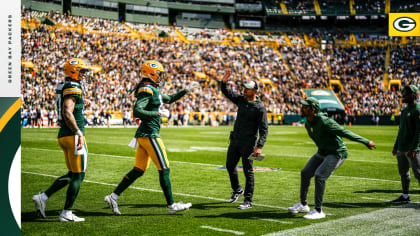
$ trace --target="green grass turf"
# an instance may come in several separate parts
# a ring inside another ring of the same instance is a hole
[[[376,142],[377,150],[369,150],[363,145],[345,139],[349,152],[349,157],[327,182],[323,208],[327,215],[325,219],[314,221],[309,221],[302,218],[303,214],[292,215],[287,212],[287,207],[291,206],[299,201],[300,171],[317,149],[303,127],[277,126],[270,126],[268,139],[262,152],[268,155],[262,162],[255,161],[254,166],[280,169],[276,171],[255,172],[254,207],[243,211],[236,209],[243,199],[233,204],[226,203],[231,193],[230,184],[226,170],[220,169],[225,163],[229,132],[233,127],[186,127],[162,128],[161,135],[166,147],[171,169],[171,178],[175,201],[192,202],[191,210],[173,215],[168,215],[163,194],[160,190],[158,173],[152,162],[149,170],[121,195],[118,201],[123,216],[113,216],[111,211],[103,201],[104,196],[110,194],[128,171],[133,168],[135,151],[127,146],[135,132],[135,128],[86,128],[86,135],[89,151],[89,158],[86,176],[73,210],[77,215],[86,219],[84,223],[58,223],[58,216],[64,204],[66,188],[58,192],[49,199],[47,206],[47,219],[38,219],[31,199],[33,195],[46,190],[54,180],[54,176],[64,175],[67,171],[64,160],[64,156],[57,143],[57,129],[22,129],[22,235],[232,235],[232,232],[221,232],[201,227],[207,226],[240,232],[250,235],[260,235],[285,230],[291,230],[318,223],[332,221],[392,207],[387,201],[399,196],[401,189],[396,161],[391,152],[397,132],[397,127],[352,126],[347,128],[356,133]],[[412,176],[411,193],[412,202],[420,202],[420,197],[417,182]],[[313,196],[313,183],[310,188],[308,198],[311,209],[314,203]],[[420,234],[420,227],[416,228],[404,232]],[[371,223],[367,220],[357,227],[368,227]],[[244,185],[244,175],[240,172],[240,182]]]

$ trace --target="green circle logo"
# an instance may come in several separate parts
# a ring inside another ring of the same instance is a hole
[[[393,27],[397,30],[401,32],[408,32],[412,30],[416,27],[416,21],[413,19],[409,17],[399,17],[401,18],[397,18],[393,23]]]

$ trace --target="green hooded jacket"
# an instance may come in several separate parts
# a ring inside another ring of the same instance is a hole
[[[317,114],[312,122],[305,121],[305,127],[308,133],[308,134],[318,147],[318,154],[325,156],[331,154],[337,155],[340,158],[347,158],[348,153],[347,148],[343,142],[342,137],[358,142],[365,144],[366,146],[369,144],[369,140],[358,135],[350,131],[345,129],[341,126],[335,121],[331,118],[327,117],[325,114],[321,112]]]

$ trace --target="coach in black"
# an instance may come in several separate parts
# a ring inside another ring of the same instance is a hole
[[[230,75],[230,71],[227,71],[221,82],[221,92],[238,107],[237,116],[234,126],[234,130],[230,133],[230,143],[227,154],[226,166],[228,171],[233,192],[231,198],[228,202],[232,203],[236,202],[241,195],[245,195],[243,204],[239,205],[238,209],[248,209],[252,207],[252,200],[254,189],[254,184],[253,161],[248,159],[249,155],[259,156],[266,139],[268,132],[268,126],[266,109],[257,96],[258,88],[258,83],[254,81],[247,82],[243,84],[244,88],[243,95],[236,94],[227,88],[226,84]],[[236,166],[242,156],[243,171],[245,175],[246,181],[245,192],[242,188],[239,183]],[[259,132],[259,139],[257,140]]]

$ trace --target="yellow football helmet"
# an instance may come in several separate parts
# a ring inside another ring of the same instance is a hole
[[[147,61],[143,64],[141,68],[141,72],[142,76],[149,79],[154,83],[160,86],[161,86],[165,79],[164,74],[164,69],[162,64],[157,61],[151,60],[152,61]]]
[[[64,66],[64,74],[74,80],[78,80],[77,81],[82,79],[80,76],[80,72],[84,72],[88,71],[88,68],[86,63],[82,60],[78,58],[72,58],[67,61]]]

